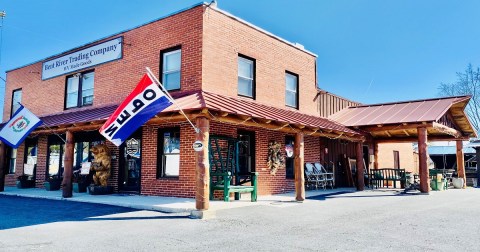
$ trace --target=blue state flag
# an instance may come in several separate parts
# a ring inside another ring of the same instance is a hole
[[[22,104],[12,117],[4,126],[0,131],[0,139],[5,143],[13,148],[17,148],[29,134],[29,133],[43,123],[39,118],[26,108]]]

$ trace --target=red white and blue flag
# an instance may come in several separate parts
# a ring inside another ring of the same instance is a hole
[[[158,113],[170,106],[173,102],[160,88],[158,84],[156,84],[148,74],[145,74],[134,90],[128,96],[108,119],[99,131],[103,136],[117,146],[119,146],[137,129]]]
[[[20,106],[9,121],[8,121],[0,131],[0,139],[5,143],[13,148],[17,148],[29,134],[32,131],[39,126],[42,122],[39,118],[26,108],[20,104]]]

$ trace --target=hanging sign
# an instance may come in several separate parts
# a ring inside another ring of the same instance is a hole
[[[107,62],[123,58],[122,57],[122,43],[123,37],[119,37],[84,49],[76,52],[72,53],[44,62],[42,66],[42,80],[44,80],[65,74],[73,72]]]
[[[291,157],[292,157],[294,152],[293,145],[291,144],[286,144],[285,146],[286,156],[290,158]]]
[[[128,155],[132,156],[138,153],[140,149],[140,146],[138,140],[134,139],[136,138],[132,138],[126,141],[126,151]]]
[[[199,151],[203,150],[204,145],[203,144],[201,141],[195,141],[193,144],[193,149],[198,152]]]

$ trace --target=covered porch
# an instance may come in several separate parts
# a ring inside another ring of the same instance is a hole
[[[331,119],[343,124],[354,129],[369,134],[367,140],[370,144],[369,153],[374,155],[374,169],[378,169],[378,144],[383,143],[418,143],[420,190],[423,194],[430,192],[429,178],[427,145],[429,141],[456,141],[456,147],[457,167],[458,177],[463,178],[465,188],[466,184],[463,148],[463,142],[477,135],[464,110],[471,97],[469,96],[458,96],[441,98],[369,105],[349,107],[332,116]]]

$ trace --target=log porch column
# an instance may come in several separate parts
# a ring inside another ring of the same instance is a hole
[[[466,180],[465,165],[464,160],[463,145],[463,141],[461,140],[457,140],[456,143],[456,154],[457,168],[458,178],[463,178],[464,184],[463,183],[463,188],[466,188]]]
[[[305,199],[305,191],[304,164],[304,134],[301,132],[295,134],[294,153],[295,157],[294,161],[295,183],[296,198],[294,198],[298,201],[304,201]]]
[[[423,193],[429,193],[430,190],[429,181],[428,165],[427,160],[428,160],[427,155],[427,131],[426,127],[419,127],[421,128],[417,128],[418,136],[418,143],[419,159],[420,191]]]
[[[62,197],[64,198],[68,198],[72,197],[72,181],[73,171],[74,149],[74,137],[72,132],[67,130],[66,135],[66,144],[65,148],[64,167],[64,171],[62,183]]]
[[[0,141],[0,192],[4,192],[5,178],[6,170],[5,172],[6,166],[6,147],[4,143]]]
[[[364,171],[363,152],[363,146],[362,142],[357,142],[356,145],[356,156],[357,176],[357,191],[363,191],[365,186],[364,181]]]
[[[374,147],[374,169],[378,169],[379,168],[378,165],[378,143],[376,142],[375,141],[373,145]]]
[[[195,179],[196,177],[196,193],[195,197],[196,201],[196,210],[209,210],[209,189],[210,185],[209,162],[209,128],[210,122],[208,118],[202,116],[196,118],[196,126],[199,130],[199,133],[196,133],[195,138],[196,141],[201,141],[203,145],[203,149],[195,152],[196,160]]]
[[[474,147],[474,148],[476,151],[476,172],[477,184],[477,188],[480,188],[480,148],[478,147]]]

